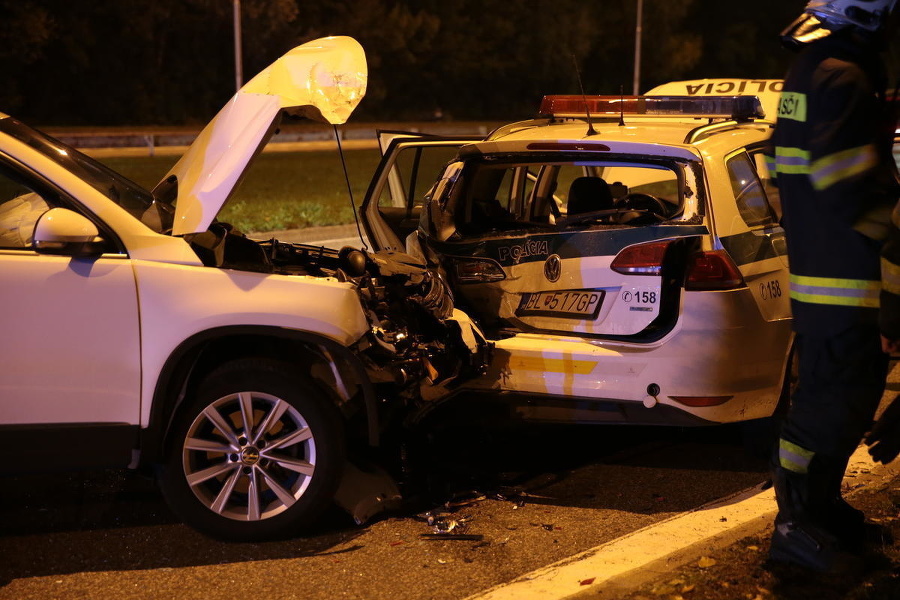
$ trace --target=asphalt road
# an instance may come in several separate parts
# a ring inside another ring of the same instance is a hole
[[[686,429],[593,428],[500,430],[460,425],[439,432],[426,459],[432,496],[360,527],[338,510],[326,515],[316,530],[298,539],[261,544],[232,544],[211,540],[175,521],[150,480],[134,474],[104,472],[0,479],[0,599],[51,598],[223,598],[345,598],[406,600],[463,598],[643,527],[764,481],[766,462],[745,453],[738,428]],[[434,539],[423,514],[429,510],[440,518],[460,522],[475,539]]]

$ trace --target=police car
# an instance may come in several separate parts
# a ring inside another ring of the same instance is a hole
[[[387,132],[381,134],[384,157],[362,209],[369,238],[378,250],[409,252],[430,263],[449,280],[459,306],[475,318],[495,345],[488,375],[459,388],[465,398],[502,399],[512,416],[539,421],[662,424],[714,424],[770,417],[788,388],[792,345],[786,252],[777,196],[762,153],[774,125],[780,80],[705,80],[670,83],[641,97],[599,96],[545,96],[536,119],[504,125],[482,140],[442,138]]]

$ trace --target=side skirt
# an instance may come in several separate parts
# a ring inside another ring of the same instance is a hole
[[[4,459],[0,464],[0,473],[6,474],[101,468],[125,468],[131,463],[133,450],[138,447],[139,426],[122,423],[81,423],[69,424],[0,425],[0,454]]]

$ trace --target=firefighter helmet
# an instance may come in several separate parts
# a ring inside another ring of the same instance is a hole
[[[832,28],[842,28],[846,26],[854,26],[869,31],[877,31],[885,25],[898,0],[812,0],[807,3],[804,13],[813,15],[827,27]]]
[[[866,35],[877,37],[881,35],[898,0],[810,0],[801,15],[782,32],[782,40],[789,47],[800,47],[828,36],[835,31],[853,28]]]

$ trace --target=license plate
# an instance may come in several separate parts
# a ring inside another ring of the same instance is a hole
[[[548,316],[565,318],[594,319],[598,315],[604,296],[605,292],[601,290],[563,290],[551,292],[537,292],[523,294],[520,304],[516,312],[516,316]]]

